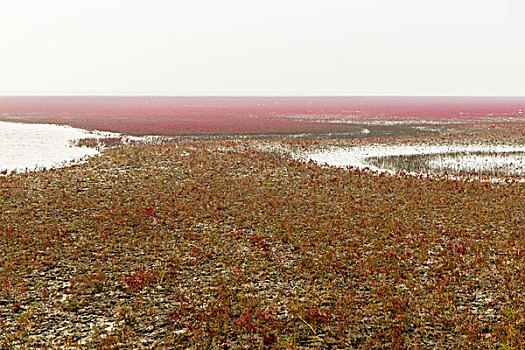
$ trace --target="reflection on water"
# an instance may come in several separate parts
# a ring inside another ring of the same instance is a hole
[[[446,173],[450,174],[471,173],[500,176],[505,175],[525,175],[525,146],[508,144],[501,144],[495,145],[480,143],[467,144],[463,143],[453,144],[408,144],[404,145],[394,144],[381,144],[377,144],[343,147],[336,147],[329,149],[303,153],[298,156],[303,159],[313,160],[318,163],[339,166],[351,166],[361,168],[369,168],[373,170],[393,172],[400,171],[420,173]]]
[[[0,122],[0,170],[30,170],[41,167],[46,167],[57,166],[64,163],[87,156],[98,154],[98,151],[94,149],[85,147],[76,147],[71,145],[71,140],[92,136],[92,134],[84,130],[64,126],[41,124],[27,124]]]
[[[399,171],[423,173],[445,173],[449,174],[472,173],[483,175],[497,176],[512,175],[525,175],[525,152],[517,151],[513,152],[456,152],[433,154],[394,155],[379,157],[373,157],[365,159],[377,168]]]

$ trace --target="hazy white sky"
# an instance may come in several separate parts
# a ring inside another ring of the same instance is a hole
[[[525,0],[248,0],[150,0],[146,1],[118,0],[73,1],[69,0],[6,0],[0,2],[0,94],[180,94],[358,95],[525,95]]]

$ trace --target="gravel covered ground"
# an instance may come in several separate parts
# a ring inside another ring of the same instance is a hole
[[[261,150],[260,141],[202,141],[120,146],[90,160],[88,164],[59,169],[0,177],[0,343],[7,348],[292,348],[499,348],[516,349],[524,345],[525,235],[525,183],[493,183],[395,175],[379,175],[365,171],[319,166]],[[286,140],[281,145],[300,149],[320,142]]]

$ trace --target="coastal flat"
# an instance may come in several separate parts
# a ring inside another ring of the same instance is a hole
[[[312,161],[307,155],[332,150],[365,149],[397,149],[416,144],[427,148],[455,145],[525,146],[525,126],[516,104],[472,105],[470,114],[462,114],[459,103],[437,118],[427,100],[418,117],[407,115],[342,114],[281,116],[274,109],[263,117],[298,123],[263,134],[253,133],[243,125],[236,125],[238,133],[207,133],[229,117],[221,114],[197,134],[175,133],[178,117],[171,114],[165,127],[176,136],[126,144],[121,137],[103,138],[105,151],[81,164],[31,172],[16,172],[0,176],[0,265],[0,338],[4,348],[283,348],[501,348],[516,349],[524,346],[525,322],[523,316],[525,216],[525,185],[521,172],[484,174],[463,172],[426,174],[421,166],[436,159],[425,155],[400,157],[374,154],[370,162],[393,165],[395,172],[373,171],[365,166],[338,167]],[[15,112],[21,101],[3,105],[2,120],[57,123],[87,127],[101,122],[100,129],[136,133],[159,126],[146,117],[143,130],[138,124],[113,123],[124,116],[91,109],[92,116],[66,111],[75,103],[64,97],[63,114],[28,112],[42,109],[42,99]],[[79,143],[100,147],[98,141],[83,139]],[[317,129],[297,129],[297,125],[322,125]],[[460,152],[453,165],[461,165],[466,156]],[[450,162],[455,152],[439,156]],[[443,112],[450,99],[438,103]],[[128,118],[139,121],[139,114]]]
[[[199,141],[125,146],[109,149],[86,164],[42,172],[14,174],[0,178],[1,213],[0,234],[2,254],[1,293],[2,337],[5,347],[49,346],[111,348],[159,347],[306,348],[353,348],[381,346],[458,347],[485,347],[523,342],[523,231],[524,183],[498,183],[437,179],[319,166],[258,149],[264,141]],[[277,141],[288,147],[300,147],[321,141],[287,140]]]

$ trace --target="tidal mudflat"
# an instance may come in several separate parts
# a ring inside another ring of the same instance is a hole
[[[523,146],[525,126],[506,117],[459,126],[459,132],[396,137],[302,138],[212,140],[167,140],[161,143],[115,145],[82,164],[36,172],[15,173],[0,177],[0,339],[4,348],[228,348],[319,349],[422,348],[519,349],[525,347],[525,323],[523,304],[525,285],[525,183],[516,180],[522,175],[509,175],[509,181],[491,182],[474,178],[413,175],[403,171],[381,172],[364,167],[326,166],[284,153],[373,145],[459,144]],[[463,152],[509,152],[517,150],[467,149]]]
[[[482,348],[506,343],[523,344],[522,296],[525,289],[523,250],[525,233],[523,183],[468,182],[374,173],[362,170],[319,166],[255,148],[258,141],[202,141],[120,146],[108,150],[84,164],[42,172],[9,175],[0,179],[2,214],[0,218],[1,284],[0,306],[2,341],[9,347],[50,346],[110,348],[142,346],[147,347],[209,348],[218,344],[229,347],[306,348],[359,348],[372,346],[471,347]]]

